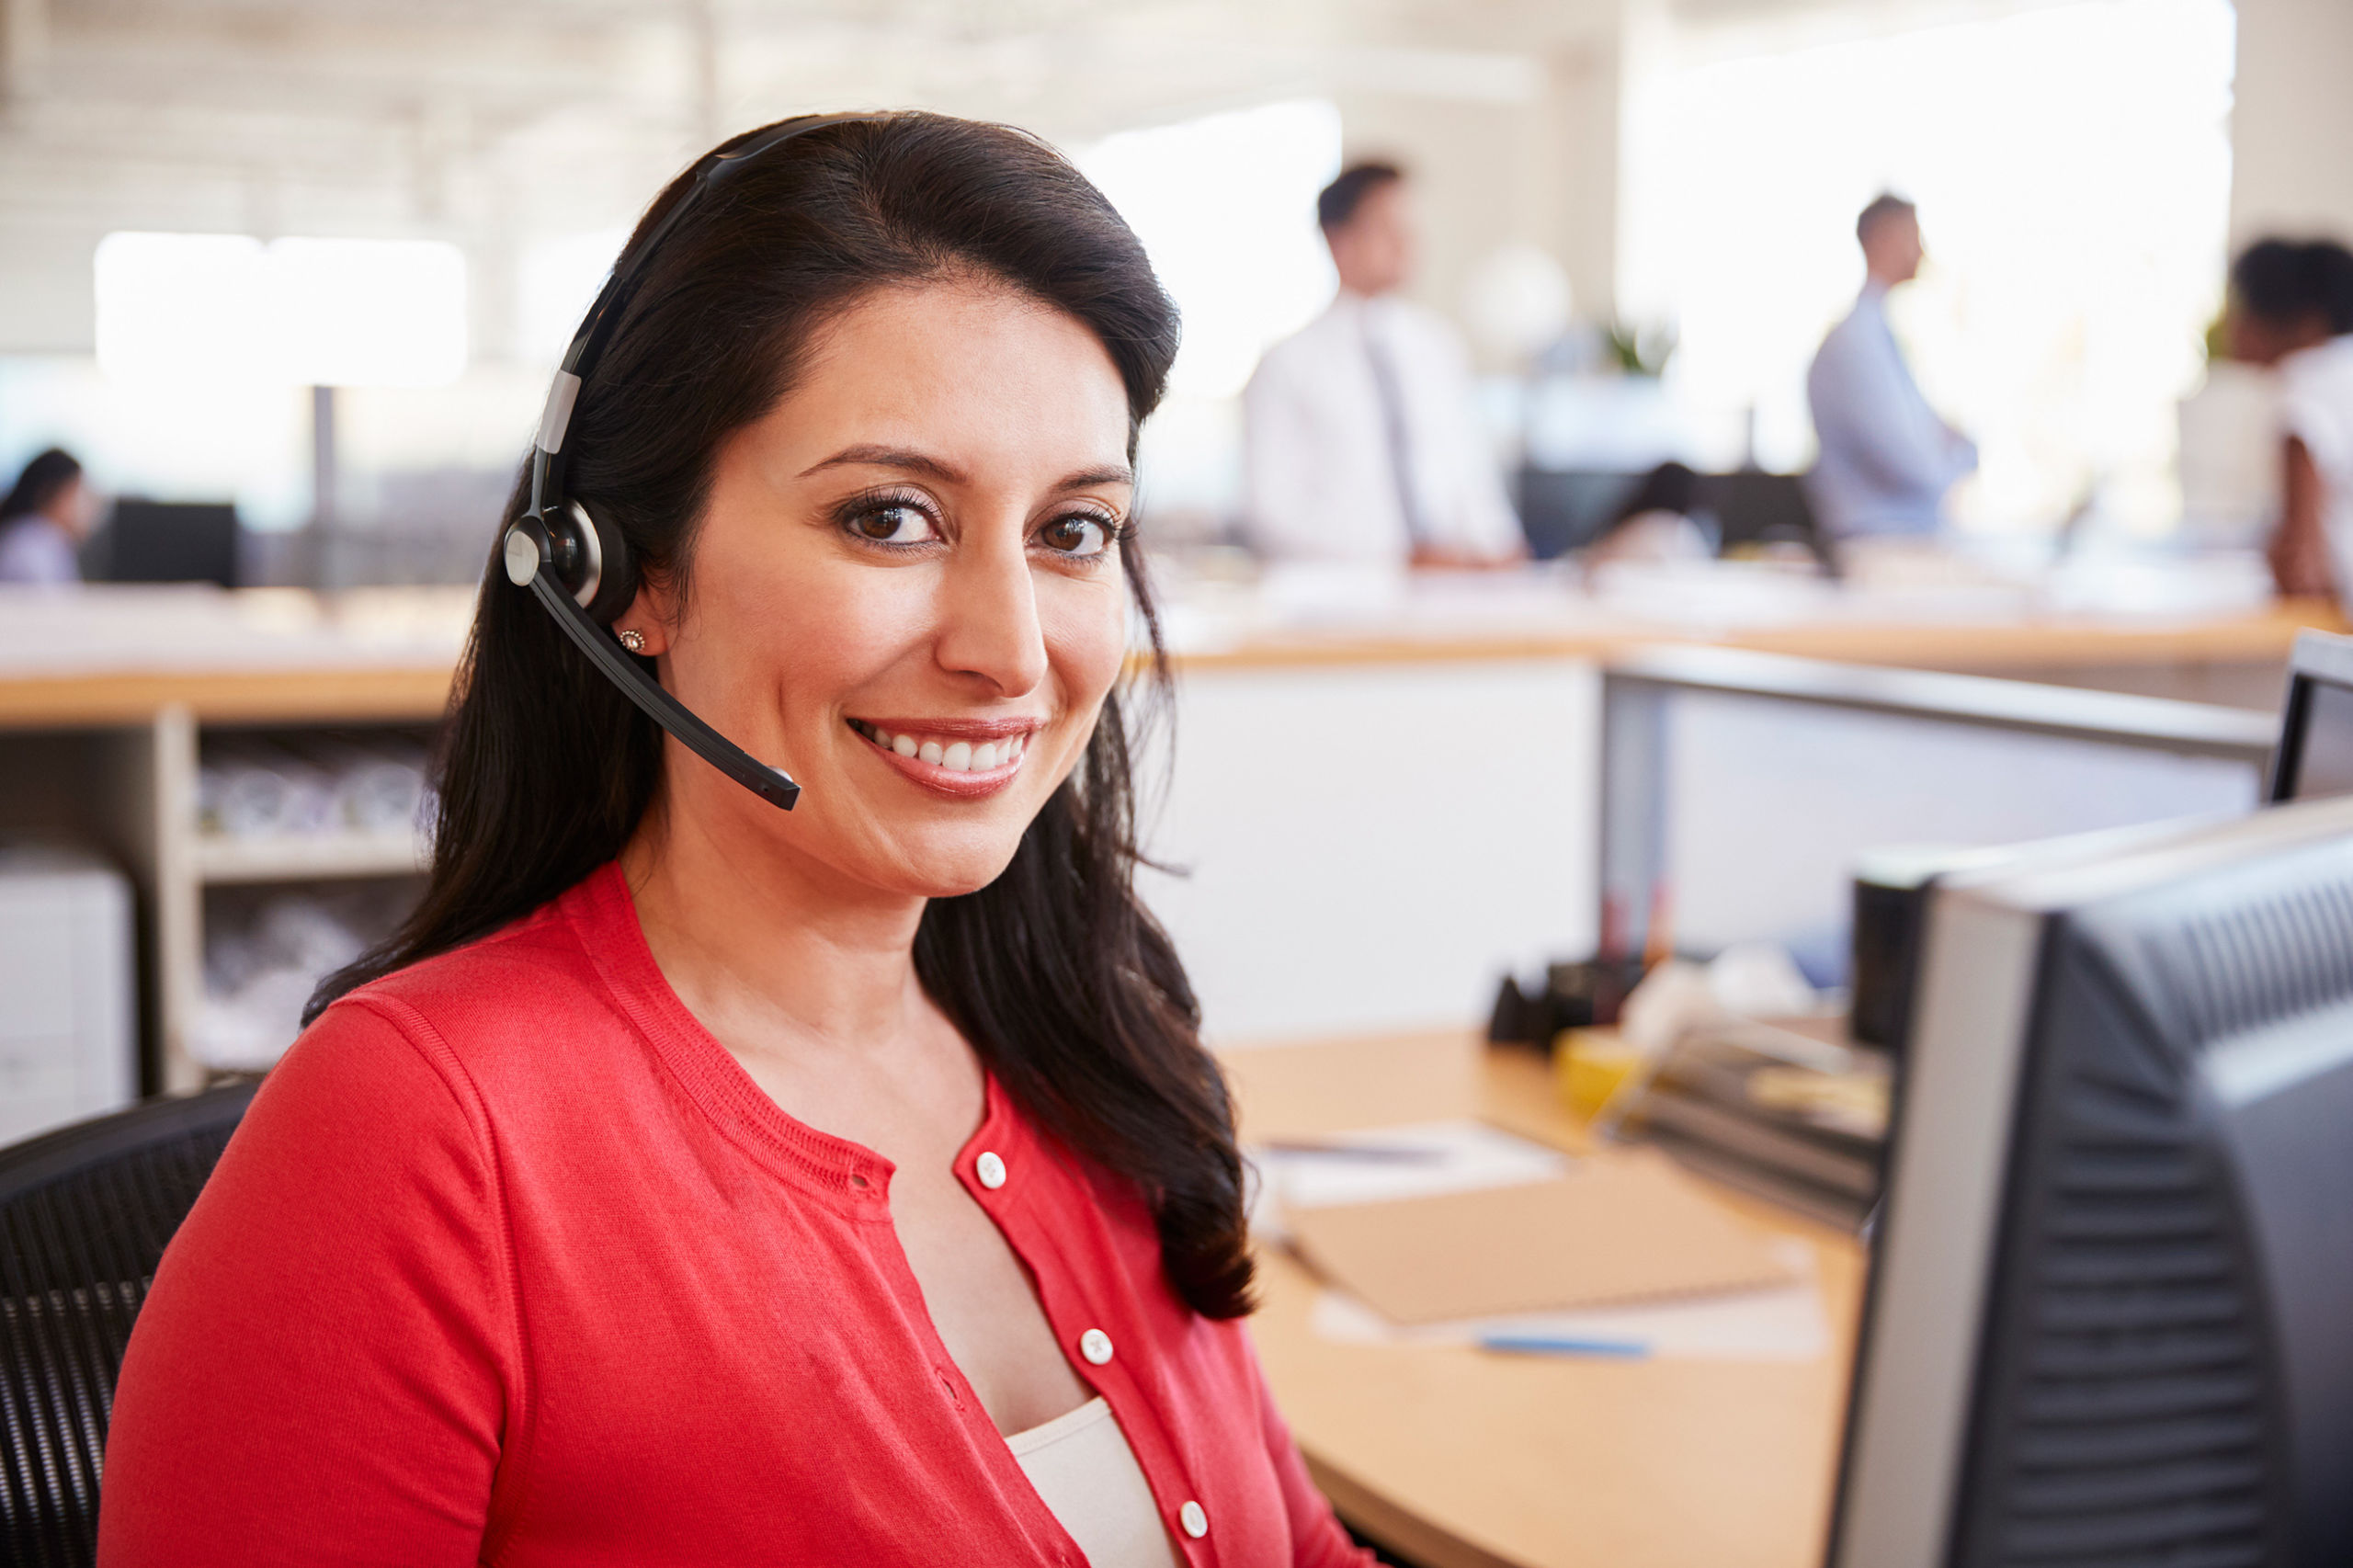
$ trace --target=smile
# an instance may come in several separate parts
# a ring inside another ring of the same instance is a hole
[[[948,733],[921,726],[919,722],[901,722],[904,728],[850,718],[848,725],[910,778],[944,792],[961,795],[988,793],[1010,780],[1017,771],[1035,726],[1028,723],[957,726],[958,730],[977,733]]]

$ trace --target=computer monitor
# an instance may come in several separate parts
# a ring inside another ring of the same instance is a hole
[[[1831,1568],[1974,1568],[1987,1564],[2244,1564],[2284,1568],[2353,1562],[2353,799],[2296,803],[2092,860],[2068,859],[1940,891],[1933,901],[1911,1062],[1902,1086],[1828,1556]]]
[[[2307,631],[2299,634],[2292,656],[2280,733],[2268,780],[2268,798],[2274,802],[2353,793],[2353,638]]]
[[[1826,571],[1836,572],[1836,559],[1808,498],[1801,477],[1748,470],[1702,475],[1699,483],[1699,505],[1715,519],[1720,551],[1729,552],[1745,546],[1780,543],[1802,545]]]
[[[233,505],[223,503],[172,503],[127,498],[116,502],[105,529],[92,541],[95,574],[108,581],[150,583],[209,582],[231,588],[238,584],[238,519]]]

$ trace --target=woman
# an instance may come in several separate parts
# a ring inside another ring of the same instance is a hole
[[[51,448],[34,456],[21,472],[15,485],[0,504],[0,583],[55,586],[80,582],[77,551],[96,522],[97,506],[79,462],[63,449]]]
[[[614,626],[684,703],[805,789],[790,816],[671,744],[591,668],[531,598],[492,573],[450,729],[432,881],[417,915],[386,947],[322,989],[333,1001],[270,1078],[161,1268],[125,1361],[108,1456],[100,1551],[107,1564],[241,1562],[1324,1563],[1361,1561],[1308,1483],[1241,1332],[1250,1278],[1231,1113],[1175,953],[1137,902],[1120,675],[1130,600],[1152,616],[1130,523],[1136,428],[1160,396],[1177,326],[1136,242],[1098,194],[1051,151],[1006,129],[903,114],[818,129],[742,165],[669,231],[569,422],[569,490],[623,536],[644,585]],[[652,209],[632,246],[679,201],[682,178]]]
[[[2266,552],[2281,595],[2342,597],[2353,585],[2353,254],[2332,241],[2299,243],[2272,239],[2255,243],[2233,264],[2228,336],[2232,358],[2278,369],[2279,382],[2281,505]]]

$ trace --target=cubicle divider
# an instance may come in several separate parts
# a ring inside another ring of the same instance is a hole
[[[1604,945],[1626,953],[1719,950],[1740,941],[1767,940],[1787,947],[1819,984],[1843,982],[1849,878],[1860,854],[1893,847],[1971,848],[2185,816],[2240,812],[2257,804],[2278,721],[2248,710],[1997,679],[1839,664],[1728,649],[1658,646],[1608,660],[1602,680],[1598,895]]]

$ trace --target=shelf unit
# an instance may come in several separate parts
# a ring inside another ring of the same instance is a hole
[[[401,876],[423,872],[428,864],[429,847],[412,832],[306,835],[245,840],[200,835],[193,850],[196,876],[204,885],[215,885]]]
[[[425,869],[424,848],[410,833],[359,833],[238,841],[202,833],[197,821],[197,777],[203,743],[214,732],[266,730],[284,734],[393,727],[418,733],[438,722],[450,675],[440,670],[342,673],[340,680],[314,673],[269,687],[224,682],[198,705],[166,699],[142,715],[103,713],[60,724],[29,713],[0,725],[0,832],[12,838],[87,843],[104,851],[131,877],[136,892],[142,1085],[144,1092],[186,1093],[203,1087],[212,1073],[188,1051],[191,1028],[204,997],[206,893],[212,889],[342,882],[413,876]]]

